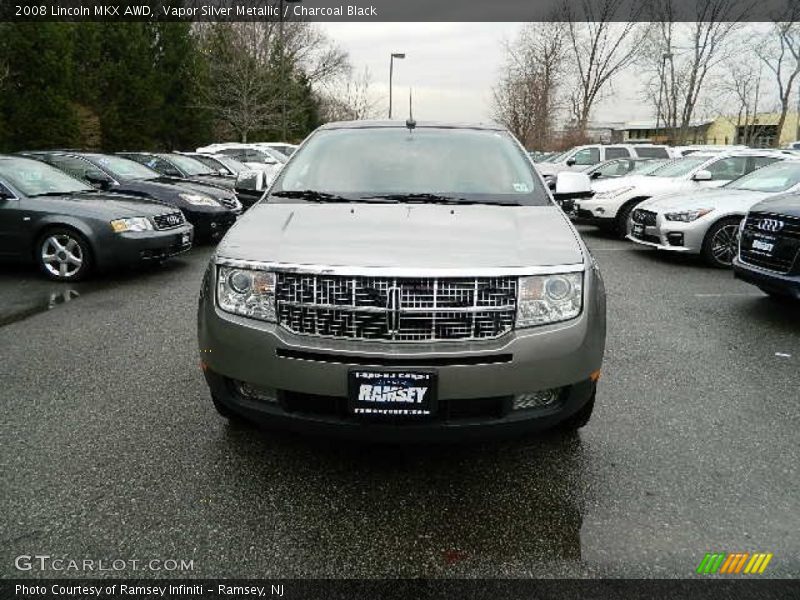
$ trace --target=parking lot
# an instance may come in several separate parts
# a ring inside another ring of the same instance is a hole
[[[32,269],[3,266],[0,272],[0,397],[2,401],[2,485],[6,501],[0,524],[2,577],[15,577],[14,556],[37,553],[74,558],[170,559],[195,561],[191,573],[115,572],[116,576],[267,577],[443,576],[510,577],[553,576],[690,577],[706,552],[774,552],[768,573],[775,578],[800,573],[800,511],[797,433],[800,422],[797,383],[800,366],[800,315],[796,306],[770,301],[755,288],[734,280],[730,271],[708,269],[695,260],[666,256],[583,228],[582,233],[601,266],[608,291],[609,331],[605,365],[593,421],[575,437],[552,434],[478,445],[391,447],[325,441],[229,425],[214,412],[198,365],[195,314],[200,279],[213,247],[200,247],[158,269],[69,284],[48,283]],[[34,570],[24,576],[58,576]]]

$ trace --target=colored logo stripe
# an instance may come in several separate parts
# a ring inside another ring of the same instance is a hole
[[[746,553],[706,553],[703,559],[696,569],[697,574],[713,574],[717,573],[724,574],[760,574],[764,572],[767,566],[773,557],[773,553],[756,553],[752,554]]]

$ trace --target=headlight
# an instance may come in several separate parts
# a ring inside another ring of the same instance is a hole
[[[629,187],[624,187],[596,193],[593,198],[596,199],[607,199],[616,197],[622,195],[631,191],[635,189],[634,186],[627,186]]]
[[[179,194],[180,198],[189,203],[193,205],[200,206],[212,206],[217,207],[221,205],[211,197],[200,194],[181,193]]]
[[[276,320],[275,300],[275,289],[276,281],[275,274],[270,272],[219,266],[218,270],[217,293],[218,304],[221,309],[227,312],[261,320],[273,322]]]
[[[582,293],[583,273],[570,273],[553,275],[521,277],[519,281],[519,293],[516,323],[517,327],[528,327],[572,319],[580,314],[582,307]]]
[[[698,209],[695,210],[665,214],[665,218],[669,221],[691,222],[711,212],[714,209]]]
[[[142,231],[153,230],[153,226],[149,219],[142,217],[134,217],[132,218],[126,218],[111,220],[110,224],[114,232],[118,233],[127,232],[138,232]]]

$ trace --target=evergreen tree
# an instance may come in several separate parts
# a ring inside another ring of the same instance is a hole
[[[41,22],[36,23],[6,23],[0,33],[1,56],[6,63],[7,73],[0,102],[0,112],[4,126],[4,145],[6,150],[34,149],[73,146],[79,138],[78,121],[75,107],[72,102],[73,53],[71,24]]]

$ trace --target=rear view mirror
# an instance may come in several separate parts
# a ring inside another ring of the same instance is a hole
[[[565,172],[560,173],[556,176],[554,197],[560,201],[568,199],[587,197],[592,195],[591,186],[589,176],[581,172]]]
[[[575,165],[576,164],[576,160],[574,158],[571,158],[567,159],[565,164],[570,167]]]
[[[693,175],[692,179],[695,181],[708,181],[712,180],[712,174],[707,170],[703,169],[698,171]]]
[[[261,192],[266,188],[265,179],[263,171],[249,171],[240,173],[237,177],[235,188],[236,190]]]

